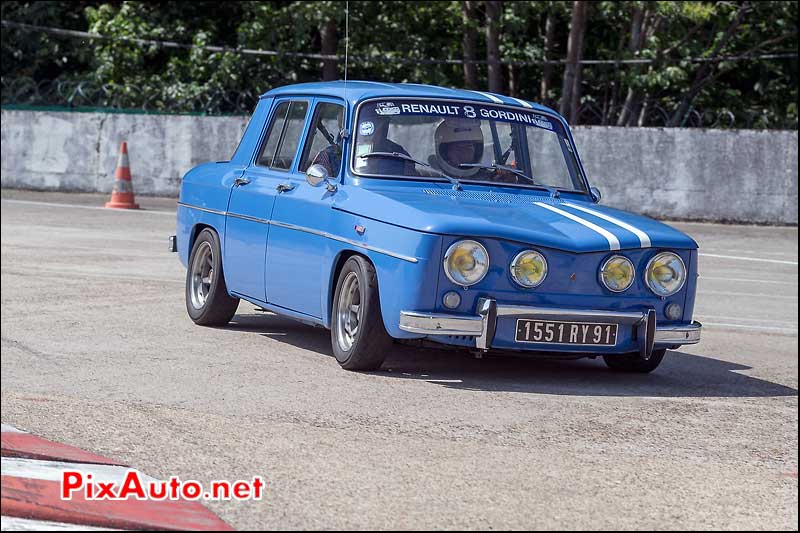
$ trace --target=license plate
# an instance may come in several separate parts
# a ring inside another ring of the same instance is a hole
[[[618,328],[618,324],[534,320],[526,319],[518,319],[516,325],[516,341],[521,342],[551,344],[572,345],[607,346],[615,346]]]

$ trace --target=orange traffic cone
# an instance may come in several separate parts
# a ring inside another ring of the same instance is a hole
[[[105,204],[105,208],[138,209],[139,205],[135,203],[134,198],[127,148],[127,142],[123,141],[121,144],[118,162],[115,172],[115,182],[112,191],[111,200]]]

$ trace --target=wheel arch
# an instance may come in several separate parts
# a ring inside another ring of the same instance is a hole
[[[339,251],[333,261],[328,284],[327,295],[325,305],[325,315],[323,318],[324,325],[327,329],[331,327],[332,308],[339,274],[347,260],[354,256],[361,256],[371,264],[376,269],[376,265],[369,257],[369,256],[354,249],[346,248]]]

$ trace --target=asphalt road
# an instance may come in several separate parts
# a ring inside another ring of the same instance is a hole
[[[196,327],[186,315],[183,298],[184,271],[176,256],[166,252],[166,237],[174,232],[174,200],[139,200],[147,210],[127,212],[97,209],[105,197],[2,191],[2,422],[130,463],[157,478],[173,475],[205,481],[263,476],[269,484],[264,502],[212,502],[209,506],[237,528],[511,528],[798,529],[798,229],[676,223],[701,243],[701,278],[696,315],[706,326],[701,344],[670,353],[654,375],[632,376],[611,373],[600,360],[561,362],[488,357],[480,360],[452,352],[397,348],[379,373],[359,374],[341,370],[331,355],[328,332],[262,313],[243,303],[230,327],[215,329]]]

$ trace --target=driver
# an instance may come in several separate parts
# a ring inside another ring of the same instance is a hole
[[[459,118],[445,118],[438,125],[434,134],[435,148],[435,155],[428,161],[435,167],[454,178],[468,178],[494,181],[504,183],[519,183],[515,175],[506,171],[491,171],[477,167],[463,168],[458,165],[481,163],[484,150],[484,137],[479,120]]]
[[[434,166],[449,175],[458,178],[474,177],[482,170],[478,168],[460,168],[459,164],[478,163],[482,160],[484,144],[484,137],[478,120],[474,120],[458,118],[445,118],[438,125],[434,133],[435,154],[431,161]]]

